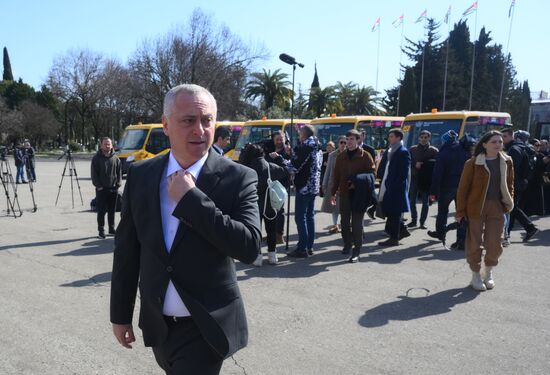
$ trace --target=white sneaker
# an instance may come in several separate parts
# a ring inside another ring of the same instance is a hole
[[[492,268],[494,267],[485,267],[483,281],[487,289],[493,289],[495,285],[495,283],[492,274]]]
[[[271,265],[276,265],[278,263],[278,259],[277,254],[274,250],[274,252],[268,252],[268,263]]]
[[[480,272],[472,272],[472,279],[470,284],[472,288],[478,291],[485,291],[488,289],[487,288],[483,281],[481,277]]]
[[[261,267],[263,262],[263,256],[260,252],[260,255],[259,253],[256,259],[253,263],[253,265],[257,267]]]

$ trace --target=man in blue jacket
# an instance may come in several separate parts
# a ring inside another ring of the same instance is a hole
[[[377,244],[380,246],[395,246],[399,245],[400,231],[406,231],[402,222],[402,214],[409,211],[410,206],[409,203],[408,193],[410,173],[411,158],[408,150],[404,147],[402,142],[403,136],[401,129],[390,129],[388,136],[389,148],[386,152],[386,162],[379,167],[384,169],[383,174],[383,178],[380,187],[379,202],[382,206],[382,210],[387,219],[387,227],[390,238]]]
[[[438,200],[438,211],[436,221],[436,231],[428,231],[429,236],[445,242],[447,220],[449,211],[449,207],[452,201],[456,201],[456,195],[461,175],[466,161],[471,157],[471,153],[458,140],[458,134],[451,130],[441,136],[444,143],[437,155],[432,178],[432,184],[430,189],[432,201]],[[457,233],[457,241],[451,245],[451,249],[464,250],[465,231],[460,227]]]

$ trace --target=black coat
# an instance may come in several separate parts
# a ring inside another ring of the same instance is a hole
[[[122,217],[116,233],[111,289],[110,320],[116,324],[131,324],[139,279],[140,303],[139,325],[142,330],[146,346],[157,346],[164,342],[168,333],[168,327],[163,316],[163,302],[168,284],[171,280],[204,338],[221,358],[225,358],[247,345],[248,333],[245,311],[238,285],[233,258],[251,264],[259,254],[261,236],[256,187],[257,177],[253,170],[228,160],[211,149],[194,188],[187,192],[177,205],[172,215],[181,220],[170,253],[166,250],[163,235],[160,204],[159,185],[161,177],[169,158],[168,154],[134,164],[129,170],[125,187]]]
[[[271,181],[280,181],[286,179],[288,175],[287,169],[276,164],[267,162],[263,157],[258,157],[260,158],[253,159],[248,167],[252,168],[257,173],[258,179],[258,184],[257,188],[258,192],[258,202],[260,217],[262,217],[264,210],[264,205],[266,201],[266,197],[268,173],[268,168],[271,175]],[[266,216],[272,217],[276,214],[271,206],[269,198],[268,197],[267,202]]]

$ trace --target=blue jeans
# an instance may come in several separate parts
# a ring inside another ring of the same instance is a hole
[[[302,194],[298,192],[296,193],[295,208],[295,221],[297,228],[299,240],[297,246],[297,250],[303,251],[304,250],[313,248],[315,234],[314,209],[315,194]]]
[[[25,181],[24,168],[24,166],[22,165],[18,166],[16,166],[17,170],[16,178],[16,182],[21,182]]]
[[[436,221],[436,229],[437,233],[444,236],[446,232],[446,228],[449,211],[449,207],[452,201],[456,202],[456,198],[457,188],[452,188],[448,189],[442,189],[438,198],[438,211]],[[457,232],[457,242],[464,243],[466,235],[465,229],[460,226]]]

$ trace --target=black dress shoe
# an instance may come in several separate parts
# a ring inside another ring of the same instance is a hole
[[[287,254],[287,256],[295,258],[307,258],[308,256],[308,254],[306,250],[302,250],[296,249],[295,250]]]
[[[384,241],[378,243],[379,246],[388,247],[394,246],[398,246],[399,245],[399,241],[395,239],[391,239],[391,238]]]
[[[445,241],[444,236],[443,236],[436,231],[428,231],[427,234],[431,237],[439,240],[441,241]]]
[[[529,231],[528,231],[523,240],[523,242],[528,242],[534,236],[539,232],[538,228],[534,227]]]
[[[426,230],[427,228],[425,224],[423,223],[421,224],[420,225],[420,229]]]
[[[359,261],[360,257],[360,249],[358,249],[354,248],[351,256],[348,261],[350,263],[356,263]]]
[[[116,231],[114,227],[110,227],[108,231],[109,234],[111,235],[115,235]]]
[[[375,214],[375,209],[373,208],[369,208],[366,212],[368,216],[371,220],[375,220],[376,219]]]
[[[314,253],[313,249],[308,249],[307,252],[308,256],[313,256],[314,254]]]
[[[402,228],[404,229],[400,230],[399,237],[399,239],[401,239],[411,236],[411,234],[406,228]]]
[[[412,228],[417,226],[417,222],[415,221],[411,221],[410,223],[405,226],[408,228]]]
[[[349,246],[344,246],[344,247],[341,252],[341,254],[345,255],[350,254],[351,250],[351,246],[347,247]]]
[[[459,241],[452,243],[450,247],[452,250],[456,250],[461,251],[465,250],[465,248],[464,243],[458,242]]]
[[[105,239],[106,238],[105,234],[103,230],[102,230],[98,232],[98,237],[102,239]]]

